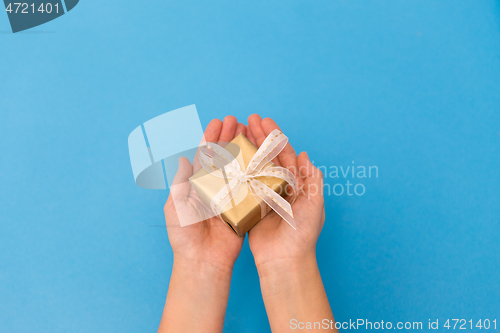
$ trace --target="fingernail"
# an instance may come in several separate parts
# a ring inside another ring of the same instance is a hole
[[[310,159],[307,152],[304,152],[305,155],[308,161],[310,161]]]

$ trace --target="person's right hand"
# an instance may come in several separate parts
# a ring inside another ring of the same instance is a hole
[[[290,170],[296,176],[298,185],[298,196],[292,207],[297,230],[288,225],[278,214],[272,211],[249,231],[249,243],[258,270],[263,298],[271,327],[273,333],[284,332],[293,332],[304,327],[304,322],[320,323],[322,327],[314,327],[314,331],[323,332],[327,330],[336,331],[334,319],[322,281],[316,259],[316,244],[325,220],[323,190],[323,175],[310,161],[308,155],[304,152],[297,156],[292,146],[288,144],[273,162]],[[249,116],[249,127],[247,131],[249,138],[256,146],[260,146],[268,134],[278,127],[272,119],[267,118],[263,120],[257,115]]]
[[[282,219],[278,214],[273,211],[266,216],[254,227],[249,231],[249,244],[255,260],[257,267],[278,261],[286,260],[291,262],[303,260],[308,257],[314,257],[317,240],[322,229],[325,220],[323,190],[323,174],[311,162],[306,152],[302,152],[298,157],[289,142],[274,162],[279,165],[290,170],[296,176],[298,188],[297,198],[292,208],[297,228],[296,231]],[[279,126],[270,118],[261,119],[259,115],[253,114],[248,119],[249,127],[247,131],[250,141],[259,147],[268,135]]]

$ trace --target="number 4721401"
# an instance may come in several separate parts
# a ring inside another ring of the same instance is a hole
[[[481,320],[481,318],[474,326],[474,323],[472,319],[468,321],[465,319],[449,319],[445,322],[444,327],[450,329],[468,329],[470,326],[470,329],[485,329],[487,330],[491,328],[496,330],[497,326],[497,322],[496,319],[491,321],[488,319]]]
[[[14,13],[17,14],[41,13],[45,13],[49,14],[53,12],[58,13],[59,11],[59,4],[52,5],[51,3],[45,3],[47,4],[41,3],[37,8],[34,3],[30,4],[26,3],[9,3],[7,7],[6,6],[6,11],[10,14]]]

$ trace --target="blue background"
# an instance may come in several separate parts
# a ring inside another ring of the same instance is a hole
[[[363,196],[331,195],[326,198],[327,221],[318,244],[318,261],[335,317],[339,321],[362,318],[374,321],[423,321],[452,318],[500,320],[500,5],[499,1],[302,1],[117,1],[85,0],[63,17],[23,33],[11,34],[7,14],[0,14],[0,332],[149,332],[157,330],[163,308],[173,259],[164,226],[163,205],[169,192],[139,189],[134,183],[127,148],[127,136],[134,128],[157,115],[195,103],[204,127],[213,118],[232,114],[244,121],[252,112],[275,118],[298,151],[307,150],[316,164],[329,166],[378,165],[379,177],[363,180],[367,192]],[[235,268],[225,327],[226,332],[270,332],[252,256],[246,243]],[[347,181],[342,179],[325,179],[328,184]]]

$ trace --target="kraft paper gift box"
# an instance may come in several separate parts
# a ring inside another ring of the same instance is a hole
[[[260,203],[248,188],[247,184],[242,184],[240,189],[233,199],[235,204],[222,211],[221,216],[224,222],[241,238],[263,218]],[[227,180],[216,176],[202,168],[189,179],[191,184],[201,200],[208,208],[213,197],[227,184]],[[234,156],[244,171],[255,154],[258,150],[243,134],[239,134],[224,148]],[[285,180],[279,178],[262,176],[256,178],[284,198],[286,192],[285,190],[287,183]],[[271,161],[263,169],[275,166]],[[271,210],[266,204],[266,214]]]

